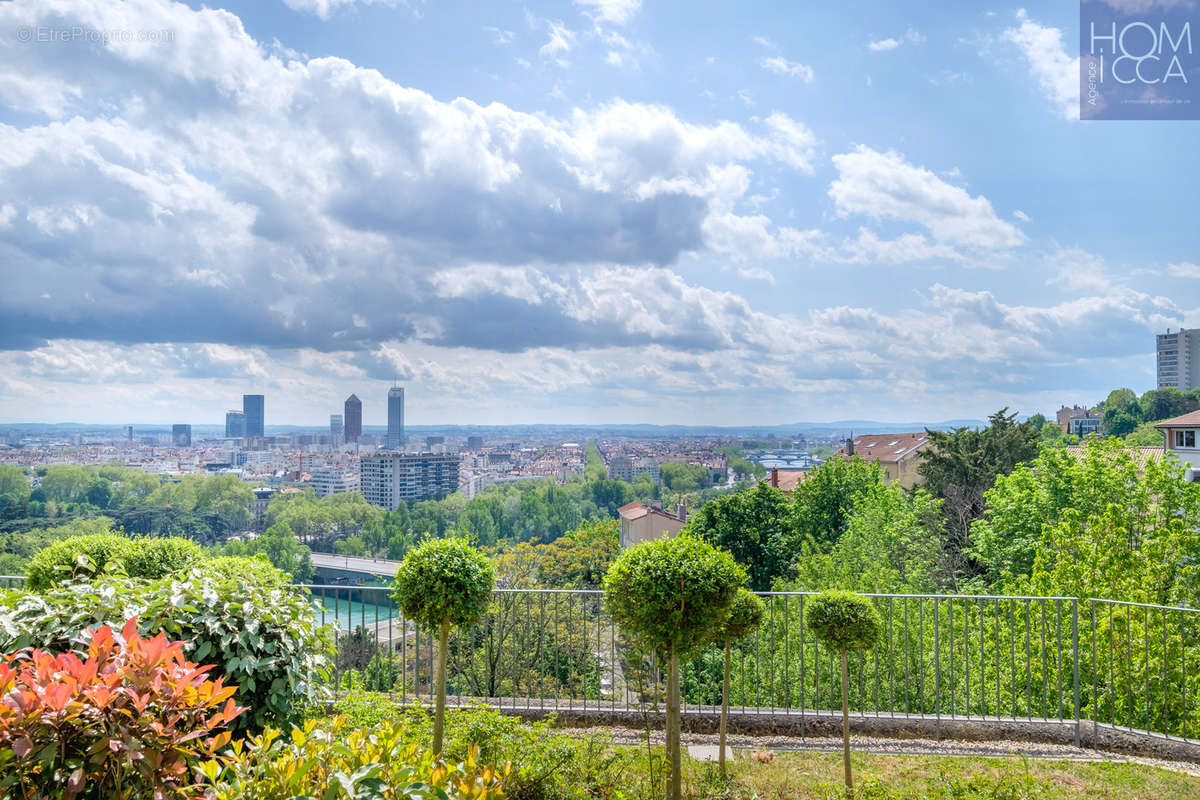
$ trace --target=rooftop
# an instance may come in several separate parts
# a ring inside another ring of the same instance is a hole
[[[1200,427],[1200,409],[1183,415],[1156,423],[1155,428],[1161,429],[1165,428],[1184,427]]]
[[[854,454],[864,460],[882,462],[896,462],[929,443],[927,433],[922,431],[913,433],[889,433],[858,436],[853,441]],[[837,453],[843,457],[847,455],[844,448]]]

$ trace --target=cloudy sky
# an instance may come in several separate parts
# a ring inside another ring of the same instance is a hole
[[[354,0],[254,0],[205,6],[159,0],[17,0],[0,5],[0,421],[217,423],[243,392],[265,392],[269,423],[323,423],[351,391],[363,398],[366,423],[384,422],[386,388],[395,377],[406,385],[410,423],[629,422],[736,424],[863,418],[897,421],[981,417],[1005,404],[1026,413],[1101,399],[1111,387],[1154,388],[1154,332],[1200,324],[1197,122],[1078,122],[1076,63],[1077,5],[990,6],[974,3],[788,3],[598,0],[553,3]]]

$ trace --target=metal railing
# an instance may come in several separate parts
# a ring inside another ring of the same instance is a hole
[[[883,636],[872,650],[850,656],[850,708],[855,715],[955,720],[1073,723],[1078,743],[1082,724],[1194,741],[1200,733],[1200,663],[1192,649],[1200,644],[1200,610],[1062,597],[868,594],[883,619]],[[626,639],[606,615],[599,591],[497,589],[487,616],[474,628],[451,635],[448,693],[516,709],[586,709],[637,710],[661,706],[661,677],[651,656]],[[731,703],[737,712],[783,716],[830,713],[840,710],[840,677],[836,657],[816,642],[805,624],[806,593],[762,593],[767,612],[757,632],[733,646]],[[340,626],[337,684],[425,697],[431,693],[433,639],[402,618],[390,599],[388,587],[308,586],[328,621]],[[721,702],[722,646],[716,643],[682,666],[683,713],[710,711]]]
[[[874,649],[850,656],[850,711],[857,716],[922,718],[935,721],[968,720],[1072,723],[1077,744],[1083,729],[1135,732],[1200,744],[1200,609],[1064,597],[868,594],[883,618],[883,634]],[[507,709],[639,711],[663,707],[663,681],[654,658],[625,637],[604,611],[601,592],[580,590],[496,589],[487,614],[475,627],[452,633],[448,661],[448,694],[464,702],[479,700]],[[731,706],[743,714],[798,716],[802,732],[805,716],[840,712],[840,673],[836,657],[817,643],[804,623],[808,593],[761,593],[767,608],[756,633],[733,645]],[[338,629],[334,686],[392,692],[404,701],[433,695],[434,640],[399,613],[386,586],[306,585],[319,621]],[[682,665],[683,713],[712,712],[720,703],[724,647],[716,643]],[[0,576],[0,588],[20,588],[22,578]]]

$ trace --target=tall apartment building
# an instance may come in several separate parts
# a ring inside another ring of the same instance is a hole
[[[245,417],[245,437],[250,438],[259,438],[264,437],[265,409],[265,396],[260,394],[245,394],[243,398],[243,413]]]
[[[1183,391],[1189,391],[1200,387],[1200,329],[1181,329],[1174,334],[1168,329],[1167,333],[1156,335],[1157,369],[1157,385],[1159,389],[1171,387]]]
[[[343,415],[339,414],[331,414],[329,427],[331,444],[336,445],[340,443],[343,439],[344,430]]]
[[[173,424],[172,429],[172,445],[178,447],[190,447],[192,443],[192,426],[189,424]]]
[[[377,454],[363,456],[360,462],[360,484],[363,495],[368,503],[393,511],[398,508],[400,502],[411,503],[423,500],[440,499],[458,490],[460,458],[457,454],[408,454],[397,452],[384,452]]]
[[[362,403],[356,395],[352,394],[346,400],[344,404],[344,436],[347,443],[357,442],[362,437]]]
[[[325,467],[313,470],[310,483],[317,497],[321,498],[334,494],[348,492],[355,492],[360,490],[360,474],[354,470],[348,470],[335,467]]]
[[[387,402],[388,414],[388,428],[386,444],[386,450],[398,450],[402,448],[405,442],[404,427],[404,388],[395,386],[389,389]]]
[[[226,412],[225,423],[225,438],[244,438],[246,435],[246,419],[245,414],[241,411],[235,410],[231,410]]]

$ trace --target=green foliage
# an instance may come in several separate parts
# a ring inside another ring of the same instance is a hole
[[[239,687],[234,699],[251,710],[237,720],[236,728],[254,728],[291,719],[301,705],[324,695],[319,683],[328,677],[333,638],[327,629],[319,629],[308,594],[287,586],[287,577],[264,562],[251,559],[215,559],[154,581],[104,576],[92,583],[57,584],[40,594],[13,592],[0,596],[0,652],[34,646],[58,652],[86,647],[86,631],[102,624],[116,625],[135,615],[144,636],[164,632],[171,638],[184,641],[189,659],[216,665],[214,674]]]
[[[871,649],[879,638],[882,622],[879,614],[870,600],[852,592],[841,590],[828,590],[817,595],[808,602],[805,612],[806,624],[819,641],[833,651]]]
[[[712,472],[710,468],[703,465],[672,462],[664,462],[659,465],[661,480],[666,487],[676,492],[692,492],[701,490],[712,486]]]
[[[775,580],[788,575],[796,546],[794,530],[790,524],[789,503],[783,492],[761,482],[749,490],[717,499],[702,506],[687,523],[687,531],[731,553],[748,570],[751,589],[769,592]]]
[[[1032,459],[1038,454],[1039,433],[1028,423],[1016,423],[1016,413],[1008,414],[1007,407],[990,416],[988,426],[982,429],[958,428],[952,432],[928,431],[929,444],[924,450],[917,472],[925,479],[923,488],[935,498],[942,500],[942,512],[945,523],[947,556],[951,559],[950,567],[955,575],[969,576],[977,572],[966,555],[971,524],[982,516],[986,507],[984,496],[998,476],[1010,473],[1017,465]]]
[[[892,592],[927,593],[952,586],[953,579],[942,548],[941,503],[920,489],[908,493],[896,485],[875,484],[857,499],[850,513],[847,528],[840,538],[823,550],[806,542],[796,562],[796,578],[791,588],[806,590],[833,588],[882,593]]]
[[[235,540],[227,543],[223,551],[226,556],[251,556],[262,555],[276,568],[290,575],[293,581],[298,584],[311,583],[315,573],[311,560],[311,551],[309,547],[302,544],[286,522],[277,522],[268,528],[262,535],[246,541]]]
[[[855,459],[832,458],[810,472],[808,478],[798,485],[794,493],[795,534],[794,539],[797,545],[805,540],[822,547],[838,540],[845,530],[855,507],[864,494],[883,480],[877,463]]]
[[[121,558],[127,576],[151,579],[160,578],[189,566],[200,559],[202,554],[201,548],[190,540],[177,537],[147,538],[134,539],[126,553]]]
[[[310,720],[286,734],[271,727],[201,767],[214,800],[269,800],[286,797],[346,798],[353,800],[360,798],[441,798],[445,800],[502,800],[508,767],[480,766],[473,750],[460,762],[447,764],[411,740],[403,720],[383,720],[367,728],[351,724],[343,716],[328,720]]]
[[[765,613],[765,605],[761,598],[744,588],[739,588],[735,594],[729,610],[729,614],[720,638],[729,641],[739,641],[758,630]]]
[[[0,786],[4,797],[43,798],[147,798],[199,796],[190,771],[202,757],[227,744],[231,735],[216,730],[244,712],[229,699],[236,689],[208,679],[206,669],[184,659],[181,642],[170,642],[162,635],[144,640],[137,634],[137,619],[130,619],[125,626],[119,643],[106,625],[90,633],[83,660],[71,654],[55,655],[36,649],[0,658]]]
[[[408,553],[398,569],[394,584],[393,596],[406,616],[433,631],[444,621],[455,627],[474,624],[486,611],[495,580],[492,565],[482,554],[462,539],[430,540]]]
[[[682,535],[643,543],[631,548],[618,557],[604,579],[604,603],[615,623],[627,633],[651,649],[661,652],[673,651],[683,658],[719,638],[737,589],[747,581],[746,571],[727,553],[696,537]]]
[[[132,540],[118,533],[104,533],[69,538],[52,544],[33,557],[26,575],[28,589],[35,592],[44,591],[62,581],[74,578],[88,579],[112,570],[113,565],[121,565],[133,546]]]

